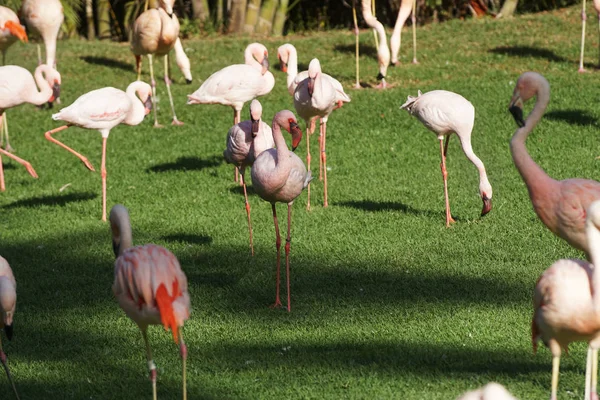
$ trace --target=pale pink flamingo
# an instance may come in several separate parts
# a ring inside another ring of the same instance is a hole
[[[441,169],[444,182],[444,188],[446,211],[446,226],[449,227],[451,223],[455,222],[451,214],[448,193],[446,159],[448,144],[452,134],[456,133],[461,143],[462,149],[466,156],[475,166],[479,173],[479,193],[483,203],[481,215],[485,215],[492,210],[492,188],[488,180],[484,164],[474,153],[471,144],[471,135],[474,125],[475,109],[471,103],[459,94],[443,90],[436,90],[422,94],[419,90],[417,97],[409,96],[407,100],[401,107],[417,118],[430,130],[436,134],[439,141],[441,158]],[[444,137],[446,142],[444,147]]]
[[[600,344],[600,270],[591,264],[600,265],[600,214],[600,201],[594,201],[587,210],[587,218],[585,222],[585,228],[592,264],[582,260],[572,259],[558,260],[541,275],[536,285],[534,293],[534,314],[532,320],[532,341],[534,353],[537,349],[537,341],[542,340],[549,348],[553,356],[551,400],[556,400],[561,350],[567,350],[570,342],[583,341],[588,342],[588,357],[586,372],[585,400],[598,399],[596,392],[597,378],[598,349]]]
[[[585,36],[586,22],[587,18],[586,13],[586,0],[583,0],[582,5],[582,10],[581,14],[582,22],[581,48],[580,53],[580,61],[579,68],[578,72],[585,72],[584,64],[583,62],[584,56]],[[600,0],[593,0],[593,4],[596,11],[598,15],[599,27],[599,35],[600,33]],[[599,62],[599,68],[600,66],[600,60]]]
[[[52,119],[66,121],[67,124],[49,131],[45,133],[46,139],[62,147],[79,158],[89,170],[96,171],[88,159],[56,139],[52,135],[72,126],[76,126],[87,129],[97,130],[101,133],[103,141],[102,146],[101,172],[102,186],[102,221],[106,221],[106,181],[107,177],[106,164],[106,145],[111,129],[122,123],[129,125],[137,125],[141,123],[152,107],[151,100],[151,87],[146,83],[139,81],[135,81],[128,86],[126,92],[115,88],[109,87],[94,90],[81,96],[71,105],[52,115]]]
[[[64,19],[63,8],[59,0],[23,0],[21,8],[21,15],[24,19],[29,29],[39,34],[44,42],[46,53],[46,64],[56,68],[56,48],[59,31]],[[41,64],[41,53],[39,43],[38,50],[39,63]]]
[[[542,117],[550,99],[550,86],[547,80],[540,74],[533,72],[525,72],[518,79],[510,103],[509,108],[520,128],[515,131],[510,143],[510,147],[514,164],[526,184],[534,210],[542,222],[556,235],[566,241],[572,246],[585,252],[588,258],[590,254],[585,231],[585,220],[586,210],[593,201],[600,199],[600,183],[592,180],[576,179],[570,179],[559,181],[552,179],[536,164],[528,153],[525,143],[528,136]],[[523,122],[523,103],[530,99],[536,95],[535,107]]]
[[[138,80],[140,80],[141,68],[141,56],[148,55],[151,78],[152,95],[154,112],[154,127],[161,127],[157,118],[156,95],[156,83],[153,70],[153,56],[164,56],[164,78],[168,94],[173,117],[172,125],[184,125],[177,118],[170,88],[171,82],[168,73],[168,55],[172,48],[176,48],[177,64],[188,68],[183,70],[187,83],[191,85],[192,77],[189,68],[189,60],[183,51],[181,43],[177,45],[180,26],[177,16],[173,12],[173,5],[175,0],[159,0],[160,7],[143,12],[134,22],[131,43],[131,49],[136,58],[136,67],[138,74]]]
[[[491,382],[480,388],[463,394],[456,400],[518,400],[513,396],[511,395],[506,388],[500,384],[493,382]]]
[[[228,163],[233,164],[239,169],[244,193],[250,239],[251,254],[254,255],[253,244],[253,237],[250,213],[250,206],[248,200],[245,178],[245,168],[250,167],[261,152],[274,147],[274,141],[271,128],[267,124],[262,121],[262,105],[258,100],[254,99],[250,105],[250,120],[243,121],[233,126],[228,132],[226,145],[226,149],[223,153],[225,159]]]
[[[171,330],[175,343],[179,345],[183,365],[182,370],[183,400],[187,399],[186,380],[186,368],[187,350],[182,333],[183,324],[190,316],[190,302],[187,279],[175,255],[163,247],[152,244],[132,247],[132,237],[130,221],[127,209],[121,205],[116,205],[111,209],[110,216],[113,248],[116,258],[114,271],[115,277],[112,290],[125,314],[137,324],[143,336],[153,392],[153,400],[157,399],[156,382],[156,370],[147,336],[148,325],[163,325],[166,330]]]
[[[37,105],[43,104],[54,98],[57,93],[61,79],[60,74],[54,69],[44,64],[37,67],[34,74],[36,78],[28,71],[21,67],[12,65],[0,67],[0,117],[1,119],[7,109],[26,103]],[[0,155],[4,154],[8,157],[13,159],[25,167],[30,175],[36,179],[38,176],[30,163],[10,153],[10,147],[7,139],[7,150],[0,149]],[[5,190],[4,176],[1,157],[0,159],[0,192]],[[52,88],[48,81],[54,82]],[[6,130],[7,138],[8,140],[8,130]]]
[[[302,139],[302,132],[298,126],[296,118],[291,111],[285,110],[276,114],[273,120],[272,129],[276,149],[268,149],[262,152],[255,160],[251,170],[251,175],[254,189],[262,199],[271,203],[275,228],[277,256],[276,261],[276,300],[272,307],[281,307],[280,294],[280,254],[281,240],[276,212],[276,202],[283,202],[288,204],[288,217],[287,234],[285,247],[287,290],[287,310],[291,312],[290,287],[290,257],[291,235],[291,211],[294,200],[298,197],[311,180],[311,173],[306,168],[301,159],[289,150],[281,132],[282,127],[292,135],[292,147],[294,151]]]
[[[11,268],[6,260],[0,256],[0,326],[4,331],[9,341],[12,340],[13,332],[13,319],[15,311],[17,294],[16,293],[16,281]],[[17,399],[19,399],[18,393],[11,376],[7,362],[6,354],[3,351],[0,339],[0,361],[4,368],[10,383]]]
[[[306,136],[307,150],[307,167],[310,172],[310,163],[311,159],[309,141],[309,137],[312,132],[313,127],[310,121],[317,117],[320,118],[320,158],[322,167],[324,186],[324,207],[328,207],[327,167],[326,164],[326,128],[328,117],[338,104],[336,90],[329,80],[323,77],[319,60],[315,58],[309,63],[309,77],[299,82],[294,95],[294,105],[297,112],[305,121],[309,131]],[[310,209],[310,184],[307,191],[308,191],[307,209]]]
[[[372,0],[361,0],[363,17],[368,26],[374,29],[377,33],[379,39],[377,45],[379,72],[377,79],[381,81],[376,87],[384,90],[387,86],[385,78],[390,61],[390,51],[387,44],[386,32],[384,27],[373,14],[372,9]],[[356,58],[357,80],[355,88],[359,89],[361,87],[359,82],[358,71],[358,37],[359,31],[357,25],[355,12],[354,11],[356,43]]]
[[[11,45],[18,40],[25,42],[29,41],[25,31],[25,30],[21,24],[17,15],[10,9],[0,5],[0,50],[2,53],[2,66],[4,66],[6,62],[6,52]],[[0,113],[0,147],[4,140],[4,136],[6,136],[6,150],[13,151],[9,143],[7,122],[7,118]]]
[[[418,64],[416,53],[416,19],[415,15],[416,9],[416,0],[401,0],[397,20],[392,34],[390,38],[391,58],[391,64],[396,66],[399,62],[398,59],[398,55],[401,45],[401,31],[409,15],[411,16],[413,39],[413,64]]]

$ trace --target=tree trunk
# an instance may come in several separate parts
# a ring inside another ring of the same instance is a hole
[[[97,3],[98,28],[98,37],[101,39],[110,39],[111,35],[110,22],[109,6],[110,8],[109,0],[98,0]]]
[[[87,34],[87,39],[92,41],[95,37],[95,28],[93,14],[93,9],[92,0],[86,0],[86,12]]]
[[[245,18],[245,22],[243,30],[247,33],[253,33],[258,19],[261,4],[261,0],[249,0],[248,4]]]
[[[288,0],[280,0],[280,3],[276,13],[272,32],[274,36],[282,36],[287,16]]]
[[[209,9],[208,0],[193,0],[192,3],[193,15],[194,19],[198,22],[199,26],[202,28],[208,19],[210,14]]]
[[[506,0],[500,10],[496,17],[497,18],[505,17],[506,18],[511,17],[513,16],[516,9],[517,8],[518,0]]]
[[[265,0],[261,8],[260,13],[259,19],[256,28],[256,33],[263,34],[267,34],[271,33],[273,20],[276,9],[277,8],[278,0]]]
[[[243,27],[247,0],[232,0],[231,4],[229,20],[228,29],[230,33],[237,33],[241,32]]]
[[[217,33],[221,33],[225,21],[224,20],[224,0],[217,0],[216,8],[216,23],[215,28]]]

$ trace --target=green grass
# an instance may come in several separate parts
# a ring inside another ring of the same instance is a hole
[[[136,245],[151,242],[166,246],[177,255],[188,278],[194,311],[184,330],[189,349],[189,394],[191,399],[344,398],[449,399],[493,379],[504,384],[520,399],[537,399],[549,396],[551,357],[546,348],[533,356],[530,339],[531,298],[536,277],[556,259],[583,256],[552,235],[536,218],[507,146],[516,126],[506,108],[518,75],[530,69],[543,73],[553,86],[548,114],[529,139],[528,148],[535,160],[554,178],[584,177],[598,180],[599,73],[577,74],[580,23],[578,7],[553,12],[508,20],[454,21],[418,29],[420,66],[412,65],[408,30],[403,35],[402,66],[389,69],[390,91],[348,90],[353,100],[329,118],[328,151],[330,208],[322,209],[322,183],[313,182],[313,212],[305,211],[306,192],[294,204],[292,238],[292,313],[267,308],[274,300],[275,245],[270,206],[251,192],[256,257],[249,257],[243,197],[221,155],[233,111],[222,106],[185,106],[186,98],[211,72],[240,60],[248,38],[192,39],[184,42],[193,65],[194,84],[187,87],[176,69],[173,89],[178,115],[187,125],[154,130],[150,116],[139,126],[114,128],[108,143],[108,204],[122,203],[130,209]],[[17,277],[19,294],[13,342],[3,341],[21,398],[134,399],[151,397],[141,334],[119,308],[111,292],[114,258],[107,224],[101,222],[100,174],[88,172],[75,157],[44,139],[43,132],[57,126],[48,112],[24,105],[8,112],[12,143],[19,155],[32,163],[41,177],[34,181],[21,166],[5,159],[7,191],[0,195],[0,254],[9,260]],[[451,140],[448,162],[451,205],[457,224],[446,230],[438,145],[434,135],[398,106],[419,90],[447,89],[461,93],[476,106],[473,148],[485,164],[494,189],[492,213],[481,219],[477,171],[464,156],[456,139]],[[87,91],[108,85],[123,88],[135,78],[132,56],[126,44],[72,41],[58,43],[58,60],[63,79],[63,106]],[[323,68],[349,88],[354,81],[353,34],[342,31],[264,41],[275,64],[276,47],[288,40],[296,45],[303,67],[313,55],[320,58]],[[180,359],[170,336],[157,326],[149,333],[159,371],[159,398],[180,398]],[[585,344],[576,344],[562,361],[559,398],[582,398],[584,382]],[[99,133],[72,128],[56,136],[100,166],[101,139]],[[277,110],[293,107],[282,72],[275,71],[276,89],[261,100],[268,122]],[[362,32],[361,80],[374,85],[377,72],[371,31]],[[8,61],[33,69],[37,61],[36,46],[17,44],[8,52]],[[590,68],[597,58],[598,41],[595,24],[589,24],[586,61]],[[161,123],[170,121],[165,87],[159,82]],[[0,375],[1,398],[11,398],[7,381]],[[280,220],[285,221],[285,206],[278,205]]]

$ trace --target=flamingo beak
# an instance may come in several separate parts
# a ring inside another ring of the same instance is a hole
[[[308,79],[307,88],[309,96],[313,97],[312,96],[314,91],[314,78],[310,78],[310,76]]]
[[[492,202],[490,198],[488,198],[484,193],[482,196],[483,206],[483,208],[481,214],[481,216],[484,216],[491,211],[492,207]]]
[[[509,111],[512,115],[517,125],[521,128],[525,126],[525,122],[523,118],[523,104],[520,96],[517,94],[513,96],[509,105]]]
[[[23,42],[27,43],[28,42],[28,38],[25,30],[22,25],[13,21],[7,21],[4,26],[10,33],[12,35],[16,37]]]
[[[270,65],[268,59],[267,55],[265,53],[265,56],[262,61],[261,63],[262,67],[262,74],[264,75],[268,70]]]
[[[251,130],[253,137],[256,137],[259,130],[260,120],[256,120],[252,118],[251,119],[252,126]]]
[[[145,111],[145,115],[148,115],[152,109],[152,99],[150,95],[149,95],[144,103]]]
[[[280,68],[282,72],[287,73],[287,69],[288,67],[286,62],[283,62],[280,56],[278,56],[278,57],[280,64]]]
[[[290,122],[290,132],[292,136],[292,151],[296,151],[295,150],[298,146],[302,138],[302,131],[298,125],[298,124],[294,122]]]
[[[48,103],[52,104],[56,99],[57,101],[60,95],[60,84],[56,81],[55,81],[53,86],[52,87],[52,94],[48,101]]]

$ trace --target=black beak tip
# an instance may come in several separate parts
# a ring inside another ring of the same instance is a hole
[[[296,150],[298,146],[294,146],[293,145],[292,150],[294,153],[295,151]]]
[[[193,80],[191,79],[186,79],[186,84],[190,85],[191,83],[192,85]]]
[[[490,198],[484,197],[483,200],[483,208],[481,214],[482,217],[489,213],[492,209],[492,203]]]
[[[5,333],[8,339],[8,340],[12,340],[13,334],[13,326],[12,324],[10,325],[6,325],[4,328]]]
[[[525,122],[523,119],[523,110],[519,107],[514,105],[509,108],[509,111],[512,115],[516,123],[519,127],[523,127],[525,126]]]

